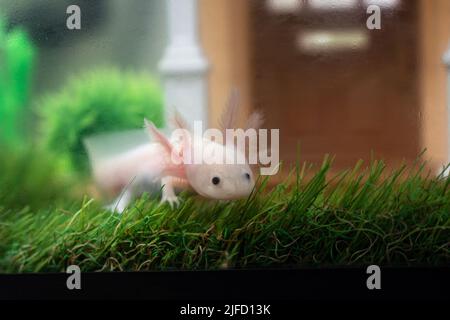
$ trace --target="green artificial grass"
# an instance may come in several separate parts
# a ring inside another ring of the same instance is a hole
[[[87,197],[80,203],[67,201],[65,208],[28,209],[14,210],[0,206],[0,272],[64,271],[69,264],[78,264],[83,271],[128,271],[147,270],[247,268],[368,265],[372,264],[396,266],[427,265],[447,265],[450,261],[450,178],[443,175],[435,176],[427,174],[424,163],[391,171],[380,161],[374,161],[365,168],[361,161],[351,170],[330,176],[331,161],[327,158],[319,169],[305,165],[293,169],[290,180],[269,189],[267,177],[259,181],[258,187],[248,199],[231,202],[203,200],[192,195],[182,194],[182,204],[175,210],[166,205],[159,205],[159,200],[145,196],[139,199],[122,215],[111,213],[103,209],[100,203]],[[309,172],[313,172],[312,177],[306,178]]]

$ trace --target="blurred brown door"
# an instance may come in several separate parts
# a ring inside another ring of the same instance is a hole
[[[366,30],[367,13],[364,7],[338,12],[316,12],[307,8],[294,14],[278,14],[270,11],[263,1],[252,0],[250,6],[251,56],[254,105],[266,113],[268,128],[280,128],[281,161],[293,162],[296,158],[296,145],[300,142],[301,160],[320,162],[326,153],[336,155],[335,166],[340,168],[352,165],[360,158],[370,159],[372,150],[376,157],[385,159],[392,164],[404,159],[414,159],[420,151],[419,132],[419,111],[417,49],[417,38],[418,18],[416,1],[401,1],[401,5],[393,10],[382,10],[382,30]],[[311,54],[300,50],[296,44],[296,38],[299,32],[307,30],[356,30],[360,28],[367,32],[369,40],[367,49],[352,49]]]

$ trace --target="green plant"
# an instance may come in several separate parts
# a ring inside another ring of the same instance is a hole
[[[4,210],[21,210],[26,207],[32,210],[36,210],[50,205],[55,206],[61,203],[65,204],[67,200],[76,198],[76,196],[70,197],[76,187],[74,177],[67,175],[62,168],[59,167],[55,157],[35,148],[11,149],[2,147],[0,154],[0,207]]]
[[[80,171],[86,168],[87,162],[83,142],[84,138],[94,134],[142,127],[144,117],[150,119],[159,127],[163,125],[164,119],[162,93],[157,81],[145,74],[123,73],[115,69],[102,68],[91,71],[70,79],[68,83],[61,91],[44,97],[37,106],[37,112],[41,118],[41,131],[43,143],[49,149],[68,161],[71,167]]]
[[[0,142],[5,145],[11,148],[15,148],[24,144],[24,134],[25,130],[23,125],[25,117],[24,110],[28,103],[30,87],[31,75],[34,63],[35,49],[33,45],[25,32],[19,28],[14,29],[7,33],[4,22],[0,17]]]

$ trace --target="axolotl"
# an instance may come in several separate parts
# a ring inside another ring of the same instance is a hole
[[[252,191],[255,185],[255,179],[250,166],[247,162],[243,163],[221,162],[216,159],[202,163],[186,162],[185,157],[187,153],[195,154],[196,148],[207,149],[209,157],[216,157],[224,155],[235,158],[241,156],[245,157],[238,148],[232,145],[217,142],[194,135],[187,129],[184,121],[175,121],[183,131],[183,135],[169,139],[151,122],[145,119],[145,126],[152,139],[148,143],[106,160],[93,166],[93,174],[96,181],[103,190],[116,193],[121,190],[119,197],[108,208],[119,213],[123,212],[133,199],[144,191],[161,190],[162,194],[161,202],[168,202],[171,207],[178,205],[179,200],[176,194],[177,189],[192,189],[201,196],[212,199],[221,200],[230,200],[247,197]],[[222,119],[222,128],[233,128],[236,117],[234,107],[227,107]],[[256,129],[262,124],[262,116],[259,112],[255,112],[248,118],[246,128],[252,127]]]

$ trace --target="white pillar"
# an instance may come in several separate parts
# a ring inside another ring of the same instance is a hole
[[[159,69],[163,77],[164,94],[166,111],[166,118],[171,115],[174,107],[192,126],[194,120],[200,120],[207,126],[208,115],[207,96],[207,78],[208,62],[204,56],[200,46],[198,32],[199,27],[198,12],[198,0],[167,0],[167,7],[168,33],[168,43],[164,55],[159,64]]]
[[[447,147],[447,154],[448,152],[447,160],[450,164],[450,45],[443,57],[443,60],[447,67],[447,120],[447,134],[448,138]],[[448,176],[450,173],[450,168],[446,172]]]

